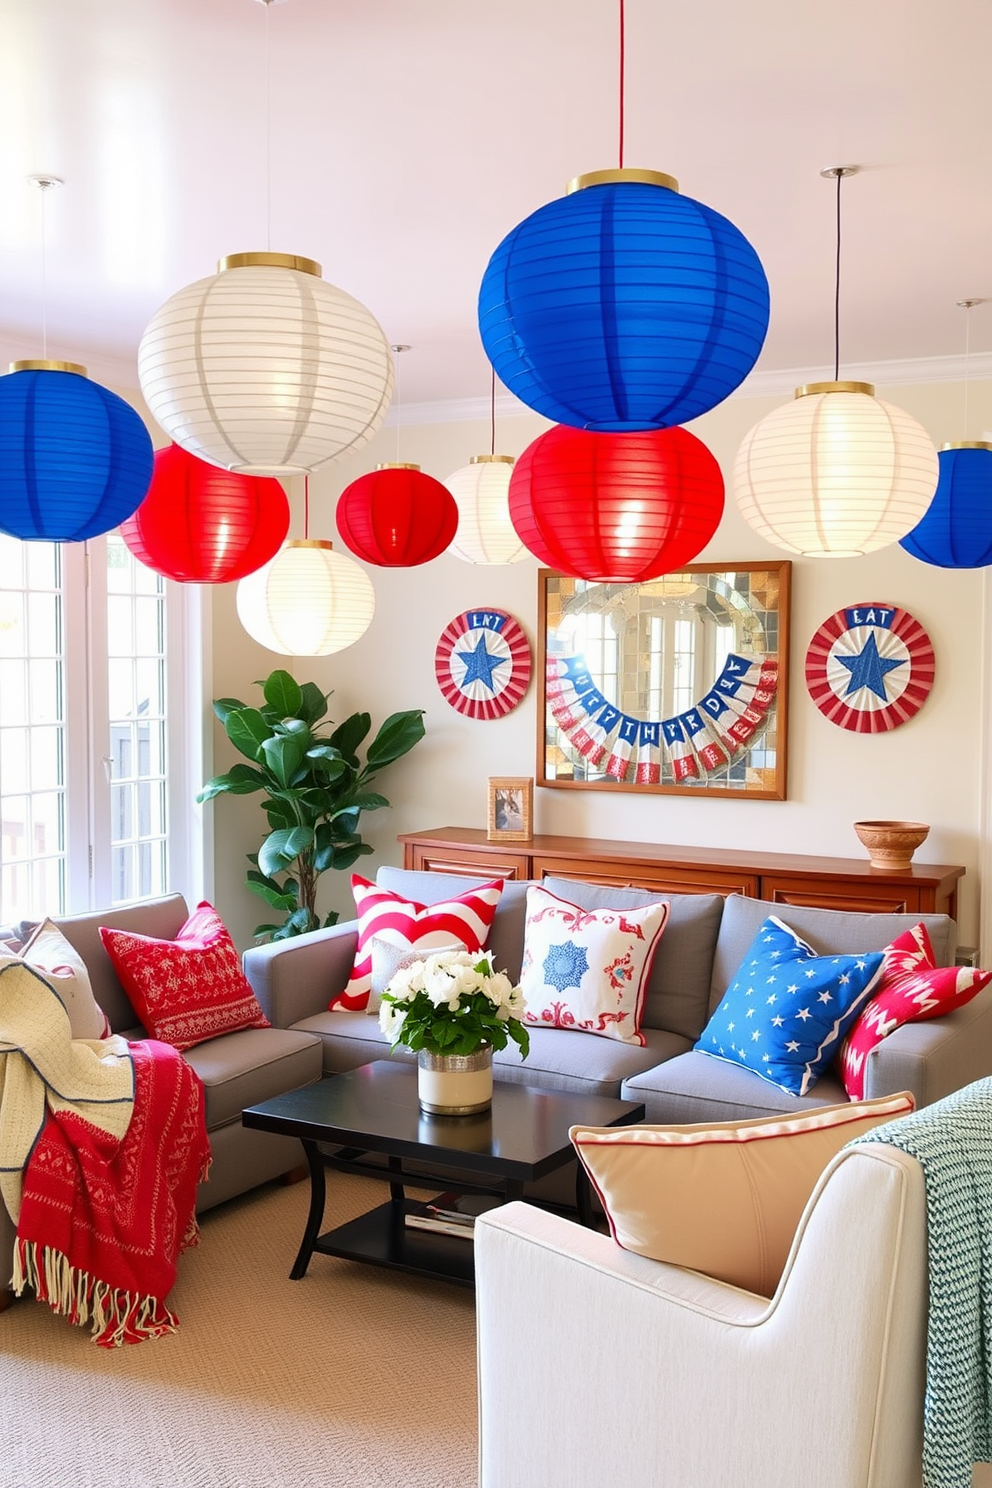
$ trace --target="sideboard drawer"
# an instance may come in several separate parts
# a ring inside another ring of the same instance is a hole
[[[933,906],[921,904],[921,890],[912,884],[896,883],[888,885],[878,879],[838,881],[793,878],[762,875],[760,897],[782,905],[836,909],[856,913],[918,913]]]
[[[405,867],[418,870],[462,876],[511,879],[526,879],[529,875],[529,856],[497,849],[492,852],[469,849],[462,850],[439,846],[435,848],[420,844],[407,844]]]
[[[758,897],[758,876],[730,868],[696,867],[682,865],[625,863],[603,859],[557,858],[543,855],[532,860],[532,875],[537,880],[552,877],[622,887],[630,887],[663,893],[740,894],[750,897]]]

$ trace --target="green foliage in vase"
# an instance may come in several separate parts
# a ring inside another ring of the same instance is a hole
[[[328,714],[328,697],[312,681],[299,685],[287,671],[276,669],[260,683],[265,703],[259,709],[232,698],[215,699],[213,707],[234,747],[249,760],[210,780],[196,797],[201,803],[222,794],[245,795],[260,791],[270,830],[256,853],[249,854],[248,888],[285,916],[281,921],[257,925],[254,934],[260,940],[280,940],[336,923],[335,911],[321,921],[315,909],[318,878],[326,871],[347,869],[372,850],[358,831],[361,813],[390,805],[386,797],[370,789],[377,773],[405,754],[424,736],[423,709],[396,713],[387,718],[361,758],[359,751],[371,730],[371,715],[357,711],[329,733],[319,732],[316,725]]]

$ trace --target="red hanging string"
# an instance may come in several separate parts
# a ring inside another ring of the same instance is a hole
[[[624,117],[625,95],[625,0],[619,0],[619,166],[622,170],[624,164]]]

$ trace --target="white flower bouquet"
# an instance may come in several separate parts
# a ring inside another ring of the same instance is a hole
[[[525,1058],[529,1049],[529,1032],[521,1020],[525,1003],[519,986],[514,986],[507,974],[494,971],[491,954],[449,950],[427,955],[396,972],[381,995],[379,1024],[393,1046],[403,1043],[416,1052],[423,1050],[436,1055],[468,1056],[488,1046],[502,1050],[512,1038]]]

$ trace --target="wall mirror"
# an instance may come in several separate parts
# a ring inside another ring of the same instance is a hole
[[[790,562],[693,566],[638,585],[590,582],[539,571],[539,729],[537,783],[543,786],[785,799]]]

